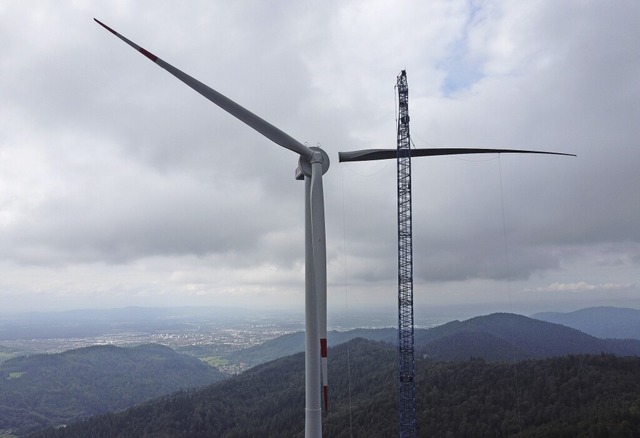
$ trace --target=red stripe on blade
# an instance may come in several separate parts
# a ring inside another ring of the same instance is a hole
[[[157,61],[158,57],[153,54],[145,49],[141,47],[139,50],[143,54],[155,63]]]
[[[112,33],[116,35],[118,35],[118,33],[116,32],[108,26],[103,23],[95,18],[94,17],[94,21],[95,21],[103,27]]]
[[[327,339],[325,338],[321,339],[320,338],[321,348],[321,357],[327,358]]]

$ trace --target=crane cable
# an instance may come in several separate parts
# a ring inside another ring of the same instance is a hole
[[[502,221],[504,250],[506,269],[507,287],[509,303],[509,313],[513,314],[511,278],[511,264],[508,245],[506,221],[503,183],[503,179],[501,161],[501,154],[498,154],[499,181],[500,187]],[[522,428],[520,412],[520,394],[518,382],[518,367],[515,359],[515,350],[516,346],[515,342],[512,342],[512,356],[511,361],[514,368],[515,391],[516,393],[516,415],[519,431],[522,432]]]
[[[340,165],[341,171],[341,181],[342,203],[342,218],[343,224],[342,228],[343,234],[343,265],[344,269],[343,276],[343,282],[345,298],[345,326],[350,329],[349,314],[348,289],[348,284],[347,280],[348,276],[347,264],[346,235],[345,194],[344,185],[344,167]],[[347,378],[349,413],[349,434],[350,438],[353,438],[352,404],[351,389],[351,375],[350,352],[350,343],[347,341]]]

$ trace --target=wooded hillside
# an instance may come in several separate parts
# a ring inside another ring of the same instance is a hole
[[[21,434],[50,426],[65,424],[78,419],[107,412],[125,409],[143,401],[173,392],[179,389],[206,385],[225,378],[220,372],[195,358],[177,353],[170,348],[158,345],[143,345],[132,348],[123,348],[112,346],[94,346],[60,353],[18,357],[6,361],[0,365],[0,431],[13,431]]]
[[[578,355],[513,363],[490,363],[478,358],[453,364],[421,359],[417,360],[417,415],[419,436],[457,437],[468,436],[515,436],[520,437],[575,436],[637,436],[640,432],[640,359],[600,355]],[[64,429],[43,431],[32,437],[148,437],[244,437],[249,436],[302,437],[304,433],[304,413],[303,354],[296,355],[258,366],[238,376],[197,391],[177,393],[117,414],[108,414]],[[395,350],[385,344],[357,339],[330,350],[330,412],[323,417],[325,436],[338,437],[391,437],[396,433]]]

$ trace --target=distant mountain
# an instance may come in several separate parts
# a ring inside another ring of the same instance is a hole
[[[0,419],[19,418],[33,428],[39,425],[67,423],[70,418],[86,416],[90,412],[122,409],[147,398],[172,391],[167,384],[175,381],[174,388],[202,385],[207,381],[185,382],[179,379],[196,378],[204,365],[195,359],[182,357],[167,347],[148,346],[137,349],[120,349],[113,347],[93,347],[55,355],[10,359],[0,366]],[[122,424],[150,424],[149,432],[136,429],[127,436],[155,436],[154,427],[167,436],[210,436],[208,431],[217,431],[214,436],[297,436],[304,415],[296,416],[303,400],[304,358],[302,353],[290,357],[287,352],[304,350],[303,333],[293,333],[238,352],[228,357],[256,366],[250,370],[206,390],[173,395],[130,412]],[[640,356],[640,340],[599,339],[569,327],[512,314],[498,313],[460,321],[454,321],[432,329],[416,330],[415,343],[417,363],[432,370],[417,379],[429,380],[428,388],[440,388],[432,397],[450,391],[448,376],[431,382],[431,372],[457,373],[454,363],[475,365],[464,365],[469,379],[476,379],[468,367],[482,367],[481,373],[491,373],[491,384],[503,384],[493,373],[498,369],[521,373],[505,364],[517,362],[527,369],[533,359],[589,354],[617,363],[617,359],[600,355]],[[351,404],[365,409],[351,418],[359,424],[370,422],[370,416],[388,419],[386,426],[378,424],[378,436],[394,435],[395,417],[387,412],[395,409],[395,381],[396,331],[392,329],[359,329],[346,332],[329,332],[330,387],[336,410],[326,420],[330,436],[340,436],[349,417],[345,407],[348,398],[345,392],[352,387]],[[22,399],[33,392],[40,395],[38,411]],[[110,414],[102,419],[112,426],[120,423],[121,416]],[[572,370],[549,384],[559,385],[579,371]],[[127,353],[153,353],[150,358],[129,359]],[[631,361],[633,370],[636,380],[640,362]],[[162,425],[148,419],[151,414],[163,419]],[[546,390],[545,376],[535,391]],[[273,362],[259,363],[278,356],[288,356]],[[11,427],[0,421],[0,432]],[[91,433],[63,436],[97,436]],[[375,343],[356,338],[375,338]],[[506,435],[495,431],[484,435]],[[27,366],[34,357],[36,366]],[[486,362],[494,362],[496,368],[488,366]],[[30,382],[30,386],[18,386],[24,382]],[[209,376],[211,382],[220,376]],[[456,402],[463,405],[464,397]],[[511,383],[520,386],[521,381]]]
[[[577,330],[561,325],[542,321],[520,315],[505,313],[497,313],[489,315],[476,317],[462,322],[454,321],[431,329],[415,332],[416,353],[425,355],[437,360],[464,360],[474,357],[494,361],[515,361],[532,358],[541,358],[574,354],[594,354],[607,353],[624,356],[640,356],[640,341],[628,340],[600,339]]]
[[[226,355],[225,358],[230,361],[236,363],[242,362],[249,366],[253,366],[283,357],[304,351],[305,343],[304,332],[294,332],[265,342],[259,345],[232,352]],[[396,329],[384,328],[382,329],[356,329],[344,332],[332,331],[328,332],[327,339],[329,346],[335,346],[355,338],[359,337],[375,341],[382,341],[390,343],[395,342],[396,336]]]
[[[73,350],[58,354],[25,356],[10,359],[0,364],[0,432],[10,430],[21,434],[48,426],[65,424],[71,421],[105,412],[121,410],[139,403],[180,389],[207,385],[225,378],[220,372],[195,358],[177,353],[170,348],[158,345],[143,345],[132,348],[123,348],[112,346],[96,346]]]
[[[572,354],[592,354],[609,353],[623,356],[630,355],[640,355],[640,341],[628,340],[599,339],[572,328],[514,314],[504,313],[497,313],[461,321],[453,321],[434,328],[415,330],[415,354],[442,361],[458,361],[473,358],[482,358],[489,361],[506,361],[510,362],[534,358],[542,358]],[[252,366],[302,351],[304,350],[304,333],[298,332],[285,335],[256,346],[230,353],[224,357],[232,362],[241,362]],[[397,331],[388,327],[387,329],[359,329],[343,332],[330,331],[328,335],[329,346],[334,346],[358,337],[396,345]]]
[[[628,308],[606,307],[591,307],[567,313],[551,312],[537,313],[531,317],[540,320],[568,326],[600,338],[631,339],[640,339],[640,310]]]
[[[417,436],[507,436],[530,437],[565,436],[636,436],[640,426],[640,380],[638,376],[640,358],[621,358],[609,355],[574,355],[561,358],[523,361],[517,364],[493,363],[478,360],[450,363],[439,363],[418,358],[416,362],[417,414]],[[31,438],[122,437],[278,437],[295,438],[304,436],[304,355],[300,353],[257,366],[235,377],[192,392],[181,392],[142,404],[123,412],[103,415],[68,427],[37,432]],[[332,437],[388,437],[397,435],[396,404],[395,349],[385,344],[355,339],[330,350],[330,391],[329,412],[323,415],[323,433]]]

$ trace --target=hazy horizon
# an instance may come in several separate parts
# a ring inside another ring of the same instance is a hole
[[[169,313],[185,317],[196,316],[214,319],[258,317],[273,318],[299,318],[300,322],[304,323],[304,310],[295,308],[256,308],[233,306],[212,306],[138,306],[53,309],[46,310],[36,309],[15,311],[0,309],[0,316],[9,317],[52,317],[72,314],[80,318],[85,314],[92,315],[99,314],[128,312],[132,315],[142,311],[146,316],[157,317],[161,313]],[[423,306],[414,309],[415,327],[427,327],[432,325],[433,321],[448,322],[456,319],[461,320],[497,313],[512,313],[530,317],[536,314],[549,312],[568,313],[589,308],[607,307],[640,310],[640,299],[614,305],[607,303],[593,303],[589,305],[574,307],[574,302],[558,303],[551,303],[536,305],[529,303],[521,306],[505,303],[490,303],[458,305]],[[378,317],[377,321],[385,321],[384,326],[395,326],[397,322],[397,308],[389,308],[377,306],[371,306],[348,310],[329,311],[329,324],[331,329],[341,328],[347,323],[352,328],[361,327],[356,324],[364,318]]]

